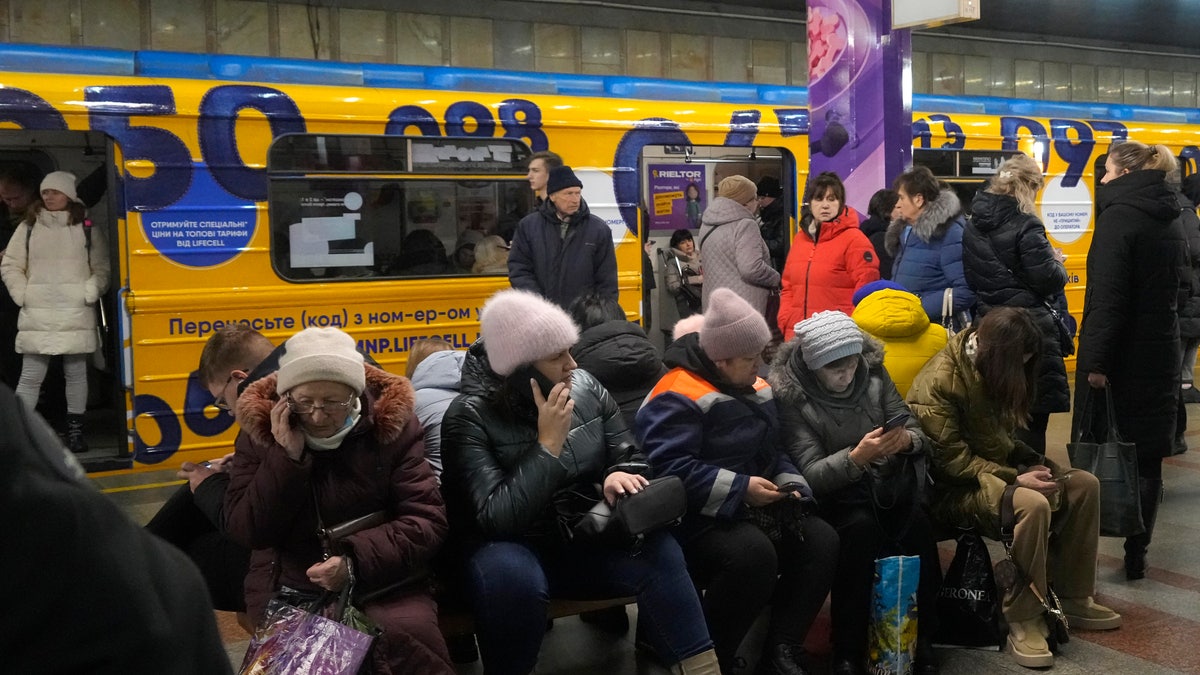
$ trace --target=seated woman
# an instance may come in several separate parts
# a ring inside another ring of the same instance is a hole
[[[920,555],[917,673],[937,673],[932,647],[936,597],[942,581],[936,541],[920,496],[926,485],[925,456],[930,444],[883,366],[883,347],[840,311],[819,312],[796,325],[796,337],[781,346],[771,367],[770,380],[780,408],[781,423],[789,454],[814,491],[820,515],[837,529],[841,541],[832,592],[831,616],[835,674],[865,674],[872,587],[876,559],[890,555]],[[900,416],[900,422],[884,426]]]
[[[1042,337],[1027,309],[998,306],[970,329],[957,334],[919,373],[906,399],[932,442],[933,515],[942,525],[974,529],[984,536],[998,540],[1000,507],[1006,486],[1017,485],[1013,498],[1016,521],[1011,557],[1044,598],[1051,578],[1071,627],[1092,630],[1114,629],[1121,625],[1121,615],[1094,602],[1098,530],[1098,480],[1085,471],[1060,467],[1015,438],[1014,431],[1028,423],[1035,393]],[[1003,610],[1010,629],[1008,647],[1017,663],[1026,667],[1049,667],[1054,659],[1048,647],[1043,605],[1027,583],[1005,597]],[[1052,517],[1055,537],[1049,537]]]
[[[529,673],[536,664],[545,629],[549,597],[585,599],[637,596],[641,631],[664,661],[674,664],[684,673],[716,673],[716,661],[696,592],[689,577],[680,548],[667,531],[648,535],[638,554],[573,539],[561,531],[558,507],[602,483],[603,497],[613,503],[619,495],[636,492],[648,483],[640,454],[633,452],[632,438],[611,395],[588,373],[578,369],[568,350],[578,341],[578,330],[563,310],[532,292],[505,289],[488,300],[480,314],[482,340],[471,346],[464,368],[461,396],[448,408],[442,424],[444,478],[456,539],[467,564],[465,572],[484,669],[489,673]]]
[[[673,298],[677,312],[675,320],[684,318],[700,312],[703,287],[703,276],[700,254],[696,247],[692,232],[684,227],[673,232],[669,242],[669,251],[663,254],[663,271],[666,288]]]
[[[590,293],[573,301],[568,309],[570,316],[581,330],[579,342],[571,348],[571,354],[579,366],[595,377],[607,389],[617,402],[628,428],[633,428],[637,412],[645,397],[666,371],[656,349],[640,326],[627,320],[626,313],[616,300],[596,293]]]
[[[838,544],[836,531],[818,515],[805,515],[801,497],[810,491],[782,445],[777,408],[770,385],[757,375],[772,334],[760,312],[730,289],[714,290],[698,331],[683,335],[668,346],[665,361],[671,369],[657,384],[637,414],[637,432],[654,468],[681,478],[688,492],[688,512],[674,534],[682,545],[696,585],[704,590],[704,610],[724,673],[740,672],[738,651],[753,623],[769,604],[772,609],[760,674],[781,675],[803,673],[804,641],[827,596],[834,573]]]
[[[229,537],[254,550],[245,586],[247,610],[255,621],[262,621],[269,598],[284,587],[302,592],[339,591],[352,582],[357,604],[383,631],[370,658],[376,673],[406,672],[453,673],[428,584],[418,581],[447,532],[446,515],[437,484],[423,451],[421,426],[413,416],[414,393],[407,380],[364,363],[352,337],[335,328],[307,328],[288,340],[276,373],[256,381],[239,396],[236,412],[241,431],[236,443],[225,507]],[[382,510],[390,516],[389,522],[351,534],[342,541],[345,550],[324,559],[318,528],[345,522]]]
[[[475,260],[472,273],[482,275],[508,275],[507,263],[509,254],[509,247],[501,237],[496,235],[490,235],[483,238],[475,247]]]

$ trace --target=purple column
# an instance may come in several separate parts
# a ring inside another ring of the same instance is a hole
[[[890,0],[808,0],[809,99],[811,114],[810,143],[810,177],[824,171],[836,171],[847,188],[847,202],[865,216],[868,201],[875,191],[888,186],[911,162],[911,85],[911,42],[909,29],[890,31]]]

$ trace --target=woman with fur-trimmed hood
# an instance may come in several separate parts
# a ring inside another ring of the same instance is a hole
[[[838,311],[819,312],[796,325],[795,338],[781,346],[772,364],[769,379],[778,405],[788,454],[812,488],[820,516],[836,527],[841,541],[837,570],[830,596],[835,673],[866,673],[867,636],[876,558],[901,553],[922,556],[918,604],[932,608],[942,581],[936,543],[921,496],[926,486],[925,458],[930,442],[902,398],[883,365],[883,345],[862,331],[851,318]],[[915,673],[937,673],[937,666],[932,649],[933,613],[921,612]],[[884,424],[900,416],[901,422],[885,431]]]
[[[947,289],[953,289],[953,313],[970,312],[975,304],[975,295],[966,281],[962,256],[962,244],[964,225],[961,202],[953,190],[947,188],[925,167],[918,166],[900,175],[895,182],[901,216],[889,225],[885,238],[885,247],[894,257],[892,279],[920,297],[924,308],[931,321],[942,323],[943,298]]]
[[[307,328],[288,340],[277,372],[250,385],[239,397],[236,416],[242,431],[237,440],[225,505],[229,537],[254,551],[245,585],[247,610],[255,621],[262,621],[268,600],[284,587],[308,594],[339,590],[352,583],[355,604],[384,631],[368,658],[373,673],[454,673],[439,625],[429,584],[424,581],[425,568],[448,531],[445,509],[433,473],[424,455],[421,427],[413,413],[415,395],[408,380],[365,364],[352,337],[335,328]],[[338,550],[324,552],[317,531],[380,511],[387,512],[388,521],[346,536]]]

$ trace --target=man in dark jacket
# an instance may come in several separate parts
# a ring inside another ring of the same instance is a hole
[[[1200,403],[1200,391],[1194,385],[1194,373],[1197,351],[1200,346],[1200,219],[1195,212],[1195,203],[1181,192],[1178,176],[1168,173],[1167,185],[1174,193],[1180,208],[1179,222],[1186,237],[1188,264],[1187,286],[1182,292],[1179,307],[1179,324],[1183,357],[1182,361],[1180,398],[1176,418],[1176,433],[1173,454],[1181,454],[1188,449],[1184,437],[1187,427],[1187,417],[1184,403]],[[1200,193],[1195,196],[1200,201]]]
[[[227,457],[202,464],[184,462],[177,475],[188,482],[171,495],[146,526],[147,530],[184,551],[201,570],[209,589],[211,599],[216,609],[245,613],[243,582],[249,565],[250,550],[228,539],[224,531],[223,503],[230,476],[225,470]],[[246,324],[233,324],[213,333],[202,351],[198,375],[201,385],[214,396],[214,406],[232,415],[239,395],[251,383],[276,370],[283,345],[278,348],[267,338]],[[243,615],[240,619],[249,626]]]
[[[199,574],[186,557],[133,524],[114,503],[87,483],[82,469],[43,420],[23,407],[7,387],[0,387],[0,423],[6,431],[0,442],[0,508],[8,519],[0,572],[15,592],[0,618],[0,654],[4,655],[3,671],[17,673],[166,674],[199,675],[230,673],[230,666]]]
[[[767,176],[760,179],[757,184],[757,191],[759,210],[757,215],[760,226],[760,233],[768,248],[772,267],[777,271],[782,271],[787,253],[787,218],[786,205],[782,199],[783,190],[779,180],[771,176]]]
[[[612,231],[602,219],[592,215],[581,195],[582,183],[569,166],[560,166],[551,170],[547,185],[548,199],[538,210],[522,219],[513,239],[508,262],[510,282],[514,288],[535,292],[565,308],[576,298],[592,291],[616,299],[618,295],[617,272]]]

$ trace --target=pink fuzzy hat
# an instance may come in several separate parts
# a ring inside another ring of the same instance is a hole
[[[519,367],[554,355],[575,345],[579,338],[578,328],[561,308],[532,292],[512,289],[498,292],[485,303],[480,315],[481,333],[492,371],[507,378]]]
[[[760,353],[770,341],[771,333],[763,315],[745,300],[728,288],[717,288],[709,297],[699,338],[701,348],[710,359],[716,361]]]

